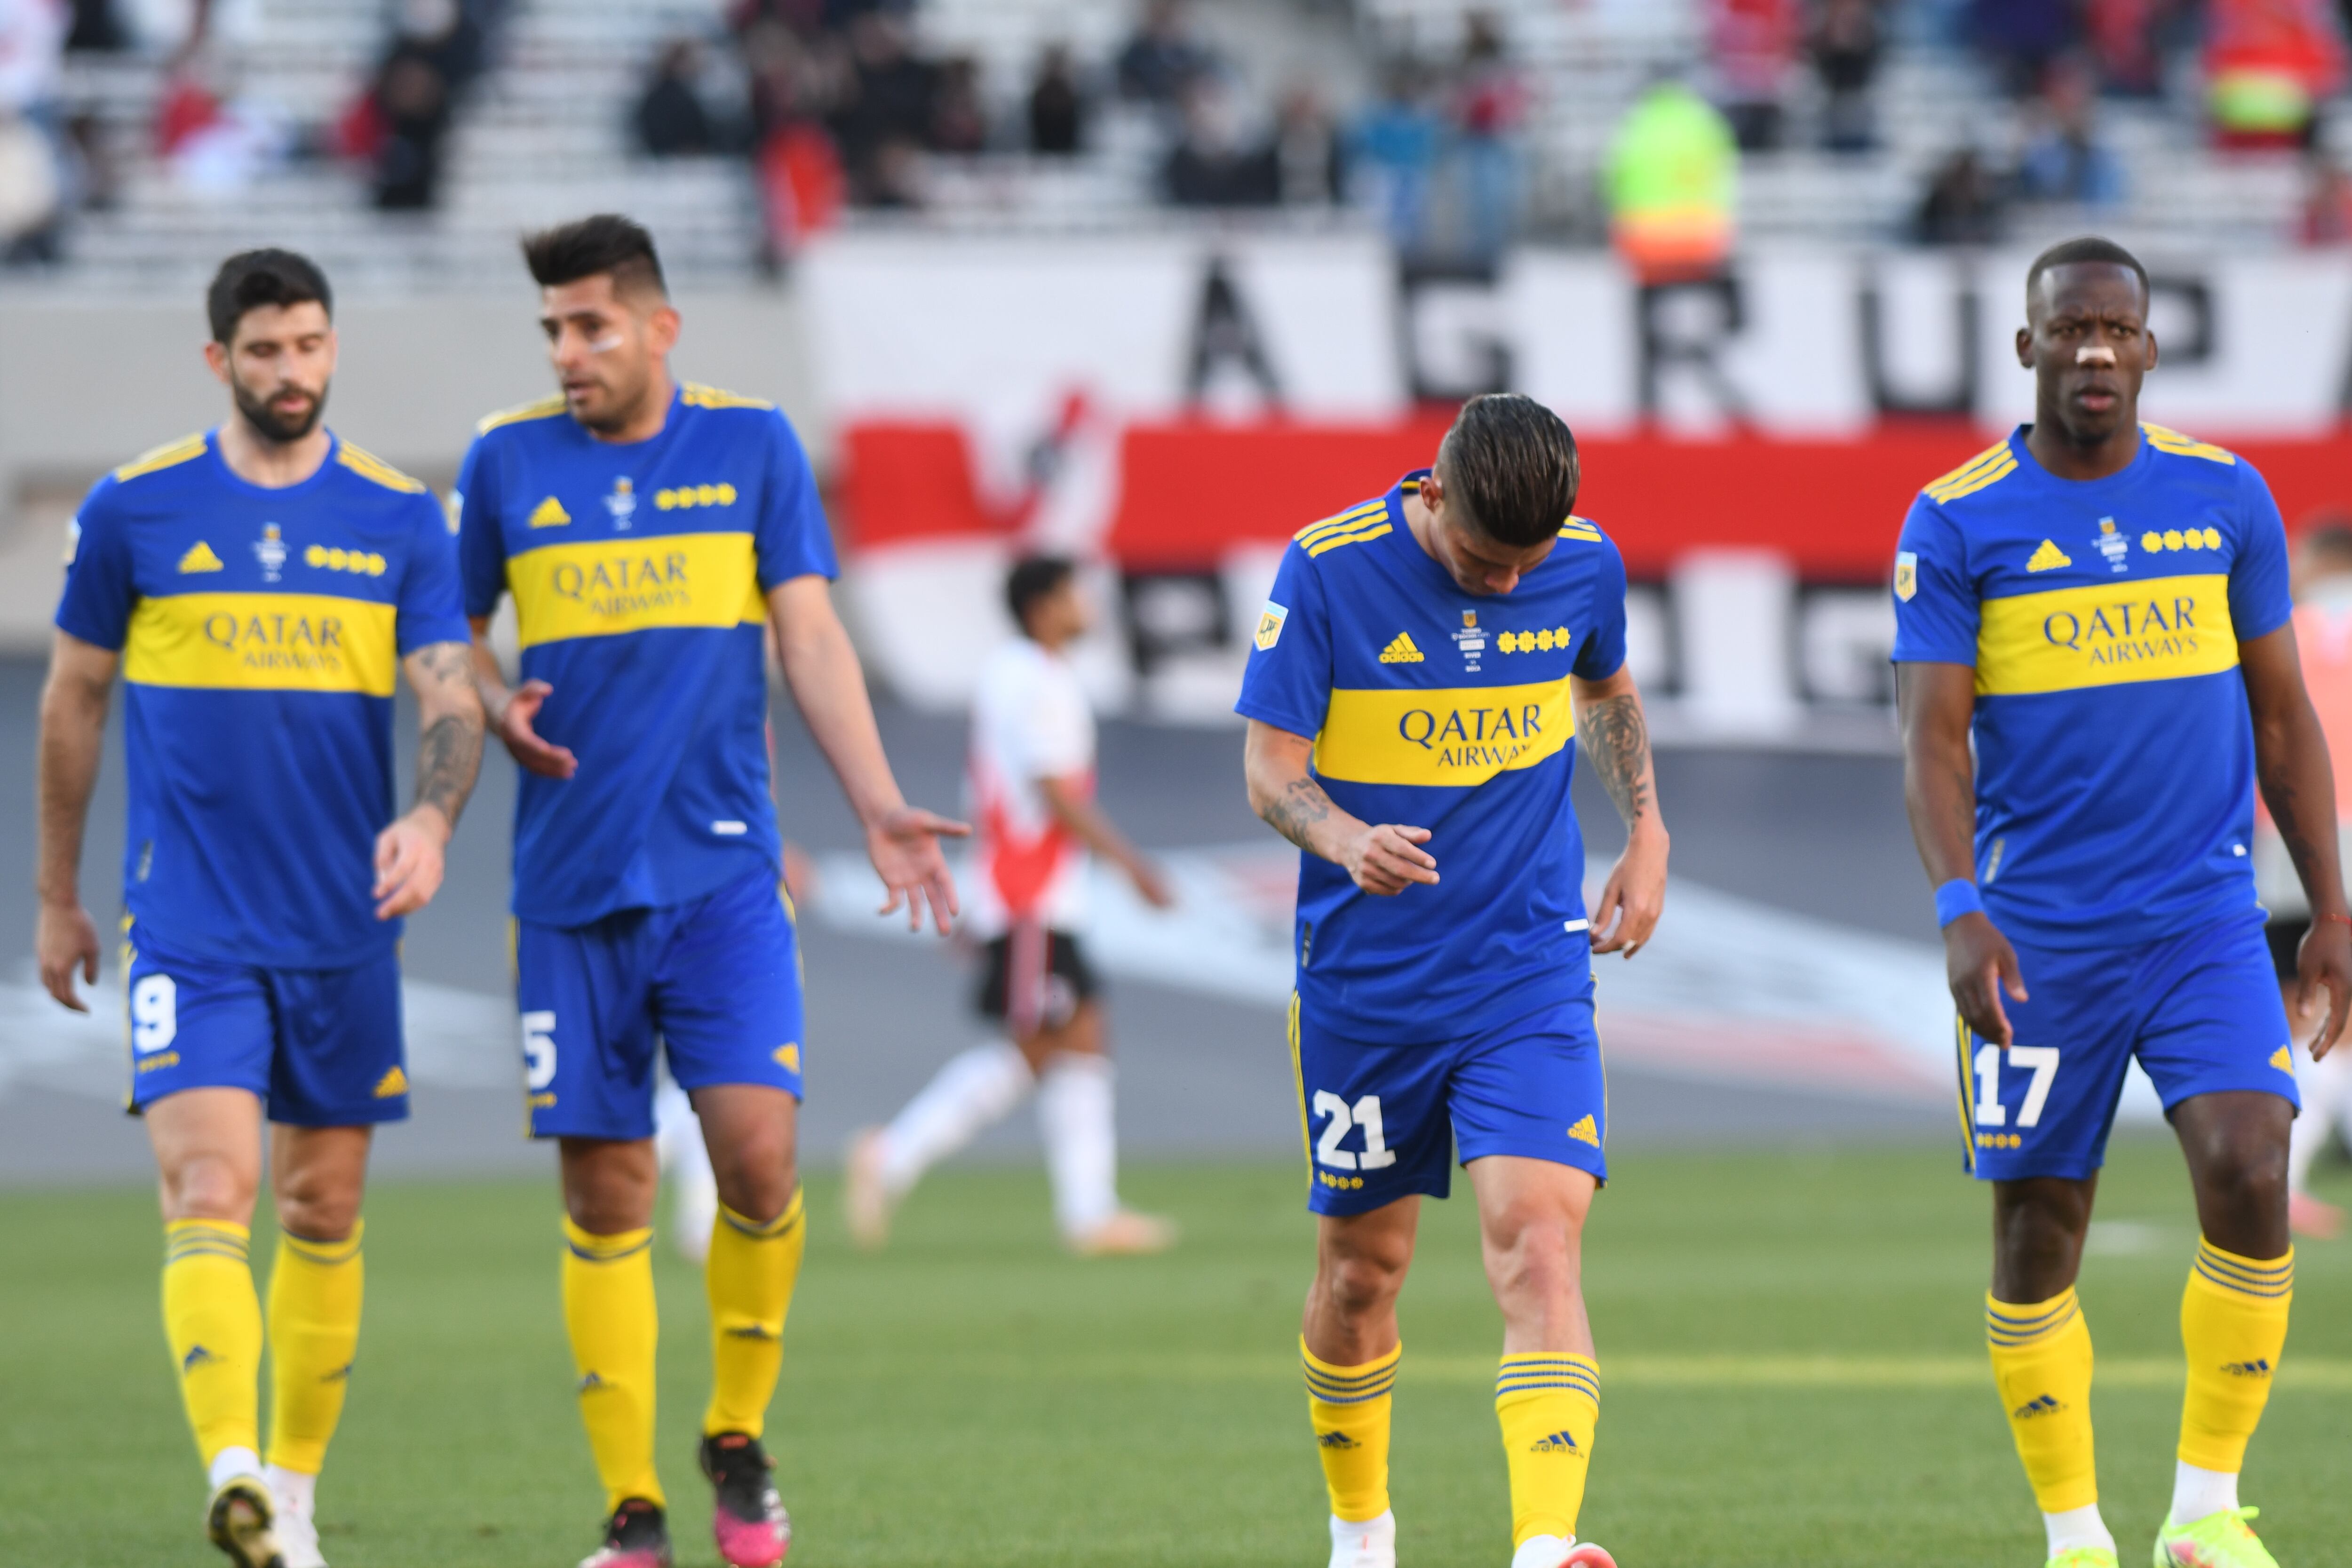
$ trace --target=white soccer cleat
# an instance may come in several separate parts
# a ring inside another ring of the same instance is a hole
[[[854,1245],[866,1251],[878,1250],[887,1240],[895,1205],[883,1176],[884,1131],[871,1126],[854,1134],[846,1155],[844,1196],[845,1223]]]
[[[1395,1521],[1392,1511],[1386,1511],[1371,1520],[1363,1521],[1347,1521],[1333,1516],[1329,1521],[1332,1546],[1328,1568],[1395,1568]]]
[[[1080,1257],[1145,1256],[1167,1251],[1176,1244],[1180,1228],[1172,1219],[1120,1209],[1094,1228],[1066,1237],[1066,1247]]]
[[[1530,1538],[1515,1551],[1511,1568],[1616,1568],[1613,1558],[1604,1549],[1589,1542],[1577,1542],[1573,1539],[1549,1535],[1537,1535]]]
[[[320,1546],[315,1522],[310,1516],[289,1506],[281,1506],[278,1513],[275,1532],[283,1568],[329,1568]]]

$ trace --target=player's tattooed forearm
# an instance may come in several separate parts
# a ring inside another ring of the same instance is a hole
[[[436,806],[454,829],[477,779],[484,736],[478,710],[465,714],[447,713],[429,723],[421,738],[418,768],[417,803]]]
[[[1651,806],[1651,763],[1646,727],[1638,697],[1629,693],[1595,701],[1580,715],[1578,741],[1622,818],[1630,826],[1646,814]]]
[[[428,645],[417,650],[415,658],[420,669],[437,685],[471,684],[474,679],[474,668],[470,644],[446,642]]]
[[[1262,814],[1262,818],[1289,841],[1310,853],[1316,852],[1310,838],[1313,826],[1329,816],[1334,805],[1314,778],[1303,776],[1292,781],[1282,795],[1268,803]]]

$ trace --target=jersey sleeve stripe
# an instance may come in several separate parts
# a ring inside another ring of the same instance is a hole
[[[428,489],[424,482],[399,471],[367,451],[345,442],[340,445],[338,462],[362,477],[388,489],[404,493],[421,494]]]
[[[2014,462],[2006,441],[1982,451],[1960,466],[1928,482],[1923,489],[1929,496],[1942,499],[1937,492],[1978,477],[1980,473],[2000,464],[2004,460]]]
[[[2198,458],[2229,466],[2235,466],[2237,456],[2225,448],[2203,442],[2178,431],[2154,425],[2143,425],[2142,429],[2145,436],[2157,449],[2174,455]]]
[[[1930,499],[1938,502],[1948,502],[1980,491],[2013,472],[2017,466],[2014,457],[2004,448],[1998,458],[1980,468],[1974,468],[1927,487],[1925,492]]]
[[[1382,537],[1392,531],[1391,525],[1383,520],[1375,526],[1350,532],[1339,532],[1328,535],[1307,546],[1307,553],[1312,558],[1342,546],[1363,542]]]
[[[476,434],[482,435],[506,425],[545,418],[565,412],[567,405],[563,396],[560,394],[522,405],[494,412],[483,417],[476,426]]]
[[[1294,534],[1294,539],[1303,543],[1308,542],[1316,535],[1328,531],[1340,531],[1367,521],[1375,514],[1384,512],[1385,501],[1376,500],[1363,503],[1334,516],[1306,526]]]
[[[112,471],[112,478],[119,483],[184,463],[202,455],[207,447],[205,434],[196,433],[154,447]]]
[[[688,406],[711,409],[740,408],[761,410],[773,410],[777,405],[770,401],[746,396],[701,384],[686,383],[682,390],[682,399]]]

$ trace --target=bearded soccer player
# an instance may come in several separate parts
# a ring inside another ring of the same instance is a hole
[[[666,361],[680,332],[649,235],[626,218],[601,215],[534,236],[523,245],[561,395],[485,419],[460,473],[460,553],[478,679],[495,730],[523,771],[515,826],[516,954],[530,1131],[559,1142],[565,1207],[562,1292],[583,1417],[605,1494],[606,1538],[587,1568],[655,1568],[671,1562],[665,1496],[653,1458],[656,1321],[649,1247],[656,1173],[653,1104],[656,1040],[698,1115],[720,1197],[705,1267],[716,1367],[698,1457],[716,1492],[714,1531],[724,1561],[746,1568],[781,1562],[790,1532],[761,1439],[805,1236],[793,1154],[804,1043],[796,932],[777,885],[782,848],[769,789],[763,642],[772,624],[787,683],[859,818],[890,902],[948,931],[956,896],[936,837],[964,827],[905,804],[884,755],[855,651],[829,601],[835,559],[813,476],[793,429],[772,404],[673,380]],[[516,599],[523,682],[509,689],[488,642],[488,617],[506,593]]]
[[[1302,854],[1290,1036],[1310,1168],[1308,1207],[1319,1216],[1318,1270],[1306,1304],[1301,1347],[1310,1417],[1330,1495],[1331,1568],[1391,1568],[1396,1556],[1388,1485],[1391,1386],[1402,1352],[1395,1303],[1411,1261],[1421,1197],[1447,1195],[1456,1144],[1476,1197],[1486,1269],[1506,1324],[1496,1399],[1509,1476],[1515,1568],[1609,1563],[1606,1552],[1574,1539],[1599,1414],[1599,1373],[1580,1289],[1580,1232],[1606,1165],[1607,1100],[1593,1013],[1592,952],[1633,954],[1651,936],[1663,905],[1669,844],[1657,806],[1641,700],[1624,656],[1624,567],[1597,526],[1571,514],[1580,478],[1574,439],[1558,416],[1527,397],[1494,395],[1465,404],[1429,469],[1295,536],[1259,621],[1236,710],[1249,721],[1244,765],[1252,805]],[[1575,734],[1628,826],[1629,842],[1588,919],[1582,842],[1570,800]]]
[[[2116,1545],[2098,1510],[2091,1417],[2092,1342],[2074,1287],[2106,1140],[2127,1065],[2137,1057],[2157,1089],[2189,1164],[2200,1234],[2179,1315],[2189,1371],[2172,1500],[2153,1547],[2158,1568],[2273,1568],[2239,1500],[2239,1473],[2283,1352],[2294,1280],[2285,1170],[2297,1094],[2289,1026],[2273,973],[2249,855],[2257,786],[2280,828],[2314,915],[2298,959],[2298,1006],[2330,997],[2312,1053],[2323,1057],[2341,1032],[2352,987],[2352,922],[2340,877],[2330,757],[2298,666],[2284,528],[2263,478],[2235,454],[2137,418],[2142,380],[2158,363],[2144,268],[2111,241],[2084,237],[2046,250],[2030,268],[2017,354],[2036,377],[2035,421],[1925,489],[1906,518],[1894,576],[1909,818],[1935,892],[1958,1022],[1961,1131],[1969,1171],[1993,1186],[1994,1252],[1986,1321],[1995,1382],[2044,1521],[2051,1568],[2114,1568]]]
[[[402,917],[425,906],[442,881],[445,847],[477,775],[484,721],[471,677],[453,541],[427,488],[338,437],[320,422],[337,353],[327,280],[303,257],[266,249],[230,257],[210,285],[207,362],[233,404],[222,425],[150,451],[99,482],[78,511],[41,720],[38,957],[45,985],[65,1005],[83,1012],[74,976],[95,982],[100,940],[77,892],[79,858],[112,684],[124,680],[129,796],[123,924],[131,1072],[127,1108],[143,1118],[162,1177],[164,1324],[211,1489],[210,1538],[242,1568],[321,1568],[312,1496],[352,1368],[362,1309],[362,1192],[373,1127],[407,1115],[397,950]],[[417,695],[422,731],[415,805],[394,815],[392,730],[395,670]],[[279,1233],[265,1315],[247,1258],[266,1116]],[[268,1464],[258,1454],[257,1383],[266,1322],[273,1358]]]

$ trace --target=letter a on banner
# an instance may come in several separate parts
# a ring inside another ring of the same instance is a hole
[[[1247,376],[1269,407],[1278,407],[1284,401],[1281,381],[1270,359],[1255,319],[1234,282],[1225,258],[1213,256],[1205,274],[1192,329],[1185,390],[1186,403],[1200,404],[1223,365],[1234,363]]]

